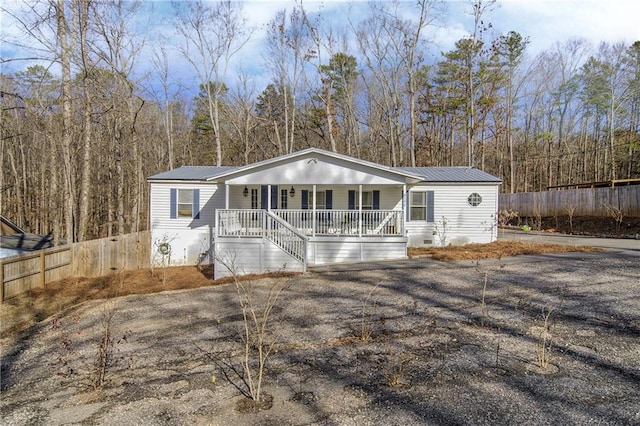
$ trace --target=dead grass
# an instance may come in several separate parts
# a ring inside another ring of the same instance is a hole
[[[533,243],[514,241],[498,241],[486,244],[470,244],[462,246],[450,246],[442,248],[408,248],[408,257],[429,256],[435,260],[446,261],[474,260],[479,259],[499,258],[511,256],[553,253],[582,252],[593,252],[602,251],[601,249],[585,246],[574,246],[540,243]]]
[[[193,265],[183,267],[169,267],[161,271],[157,269],[153,272],[149,269],[116,273],[96,278],[76,277],[49,283],[44,287],[38,287],[7,300],[3,303],[0,312],[0,338],[5,338],[24,330],[32,325],[81,302],[135,294],[148,294],[166,291],[192,289],[229,283],[233,281],[231,277],[215,280],[211,278],[212,274],[211,268],[200,268]],[[253,274],[241,277],[242,281],[266,277],[297,275],[294,273],[273,273],[260,275]],[[166,273],[163,284],[162,272]]]

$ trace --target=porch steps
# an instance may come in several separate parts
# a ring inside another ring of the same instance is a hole
[[[285,252],[304,265],[306,265],[307,241],[307,237],[278,216],[268,211],[265,211],[267,220],[267,228],[264,237]]]

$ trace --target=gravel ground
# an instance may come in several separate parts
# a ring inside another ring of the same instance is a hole
[[[231,285],[88,302],[68,310],[31,328],[16,346],[2,348],[1,417],[2,425],[282,425],[547,424],[640,424],[640,252],[617,252],[531,256],[476,262],[441,263],[426,259],[320,268],[296,278],[255,281],[255,304],[263,303],[270,287],[288,284],[271,315],[269,336],[277,342],[267,365],[263,392],[273,399],[271,408],[256,412],[241,410],[247,389],[240,376],[243,349],[242,318],[235,286]],[[104,321],[108,316],[113,341],[102,387],[93,388]]]

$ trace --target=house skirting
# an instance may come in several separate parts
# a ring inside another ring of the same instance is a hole
[[[267,239],[246,237],[238,238],[230,238],[219,237],[215,244],[215,256],[214,265],[216,278],[238,275],[257,274],[272,272],[304,272],[307,266],[340,263],[367,261],[401,259],[406,258],[407,237],[309,237],[306,252],[306,262],[294,258]]]

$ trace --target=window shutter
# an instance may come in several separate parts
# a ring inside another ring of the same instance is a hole
[[[373,207],[372,205],[373,210],[379,210],[380,208],[380,191],[378,190],[374,190],[373,193]]]
[[[272,185],[271,188],[271,208],[273,209],[277,209],[278,203],[278,186],[276,185]]]
[[[355,210],[355,190],[349,190],[348,193],[348,209],[351,210]]]
[[[434,222],[434,191],[427,191],[427,222]]]
[[[170,191],[170,218],[172,219],[176,219],[177,217],[177,189],[175,188],[171,188]]]
[[[301,208],[304,209],[308,209],[309,191],[307,190],[302,190],[301,193]]]
[[[326,190],[325,193],[325,205],[326,209],[332,209],[332,190]]]
[[[265,209],[266,210],[268,206],[268,198],[269,194],[268,193],[268,189],[267,185],[262,185],[261,188],[261,209]]]
[[[192,214],[194,219],[199,219],[200,217],[199,198],[199,194],[200,190],[198,189],[193,189],[193,204],[192,208],[193,208]]]

